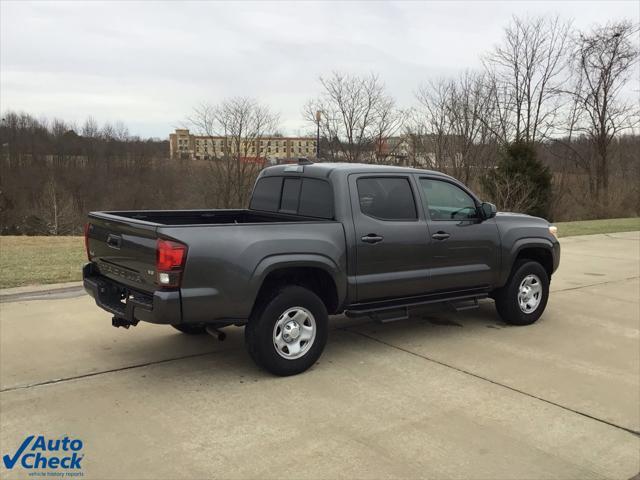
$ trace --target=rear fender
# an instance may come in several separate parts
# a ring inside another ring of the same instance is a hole
[[[345,300],[347,288],[346,281],[346,275],[342,272],[331,258],[317,254],[285,254],[283,255],[275,255],[267,257],[260,261],[253,273],[251,278],[249,287],[251,294],[251,298],[256,298],[261,287],[264,281],[269,274],[277,270],[298,267],[305,267],[318,268],[323,270],[330,275],[334,282],[337,290],[338,301],[338,305],[343,305]]]

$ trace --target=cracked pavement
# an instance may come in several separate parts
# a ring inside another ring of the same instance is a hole
[[[640,232],[563,238],[560,271],[554,276],[547,310],[537,325],[513,328],[499,322],[491,301],[483,302],[478,310],[459,312],[426,308],[414,311],[410,320],[383,324],[334,316],[326,352],[309,372],[295,377],[275,378],[256,368],[244,350],[242,328],[227,328],[227,340],[221,343],[210,337],[189,337],[165,326],[142,324],[129,330],[111,328],[109,314],[98,309],[87,295],[67,291],[58,295],[16,297],[0,305],[0,453],[13,453],[26,435],[41,433],[54,438],[67,434],[84,440],[84,478],[440,478],[510,479],[515,478],[631,478],[640,470]],[[5,470],[2,465],[1,478],[24,478],[25,470]]]

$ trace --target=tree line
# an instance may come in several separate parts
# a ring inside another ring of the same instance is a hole
[[[637,215],[640,210],[639,105],[629,98],[628,92],[638,62],[638,26],[628,21],[613,22],[580,32],[557,17],[513,18],[499,44],[482,56],[482,69],[465,71],[454,77],[433,79],[417,86],[414,106],[400,107],[378,74],[356,75],[337,71],[319,76],[318,93],[301,108],[311,136],[320,131],[320,155],[323,160],[386,163],[432,168],[447,172],[468,184],[501,209],[525,211],[561,220]],[[48,234],[79,234],[87,211],[96,209],[195,208],[225,208],[246,206],[250,188],[262,165],[245,161],[247,145],[260,145],[260,139],[277,133],[279,122],[276,110],[254,99],[242,97],[196,107],[183,123],[201,136],[227,136],[229,148],[210,161],[168,160],[168,142],[131,136],[124,123],[98,125],[91,117],[81,125],[37,119],[27,113],[5,112],[0,127],[2,174],[0,181],[0,218],[3,233]]]
[[[483,69],[476,71],[466,71],[455,77],[435,79],[420,85],[416,93],[417,106],[405,109],[399,108],[377,75],[361,77],[336,73],[321,78],[322,94],[308,103],[304,110],[309,123],[316,120],[315,112],[320,112],[320,126],[329,156],[358,162],[369,154],[371,145],[381,145],[385,139],[401,134],[411,141],[408,164],[422,166],[427,157],[429,166],[449,173],[490,193],[502,208],[521,208],[529,190],[543,188],[551,195],[554,180],[573,187],[575,196],[588,197],[592,215],[603,216],[614,214],[620,203],[632,203],[638,188],[627,187],[624,178],[629,174],[638,179],[637,137],[640,118],[638,102],[625,91],[633,78],[637,97],[638,26],[628,21],[613,22],[584,31],[574,30],[570,22],[563,22],[557,16],[530,19],[514,18],[504,31],[503,41],[482,57]],[[575,174],[572,183],[564,176],[551,176],[544,164],[554,170]],[[552,215],[548,204],[539,206],[536,212]],[[541,162],[534,170],[527,167]]]

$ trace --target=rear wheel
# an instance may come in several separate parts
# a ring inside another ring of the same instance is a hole
[[[171,326],[183,333],[190,335],[198,335],[205,334],[206,330],[204,326],[200,325],[182,324],[176,324]]]
[[[326,343],[328,330],[328,315],[325,305],[315,293],[302,287],[294,286],[286,286],[262,298],[257,304],[245,329],[245,340],[248,352],[256,363],[275,375],[285,376],[300,373],[311,367],[320,356]]]
[[[495,292],[494,297],[497,311],[504,322],[515,325],[529,325],[538,320],[544,311],[548,300],[549,290],[549,278],[547,273],[540,263],[526,259],[516,262],[508,282],[504,287]]]

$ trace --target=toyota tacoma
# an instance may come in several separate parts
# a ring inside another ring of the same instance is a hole
[[[100,307],[113,314],[113,326],[130,327],[141,321],[169,325],[186,334],[221,333],[220,328],[232,325],[245,326],[246,349],[256,363],[278,376],[303,372],[318,360],[327,341],[328,315],[366,316],[384,322],[408,317],[410,307],[442,302],[459,309],[475,307],[481,299],[492,298],[503,321],[515,325],[530,325],[542,315],[548,300],[550,279],[559,265],[560,250],[556,228],[543,219],[522,214],[496,213],[496,206],[482,201],[462,183],[440,172],[399,167],[301,161],[297,164],[267,167],[257,178],[248,209],[176,210],[90,212],[85,230],[85,243],[89,262],[83,268],[84,287]]]

